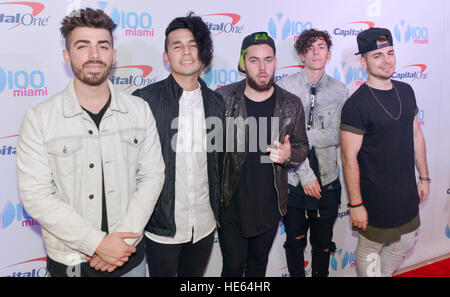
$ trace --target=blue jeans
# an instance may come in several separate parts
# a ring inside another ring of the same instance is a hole
[[[127,273],[122,275],[121,277],[145,277],[146,275],[146,261],[145,256],[143,260],[138,266],[137,266],[133,269]]]

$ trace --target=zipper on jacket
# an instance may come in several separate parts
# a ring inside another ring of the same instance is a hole
[[[222,162],[223,164],[222,175],[222,179],[221,184],[223,181],[224,176],[225,178],[225,163],[228,152],[225,151],[224,157]],[[221,208],[223,205],[223,197],[224,193],[223,192],[225,191],[222,191],[221,198]]]
[[[279,191],[277,187],[276,180],[276,172],[274,163],[272,162],[273,171],[274,177],[274,186],[276,190],[277,194],[277,202],[278,208],[280,215],[284,216],[283,215],[282,212],[280,208],[280,196]]]

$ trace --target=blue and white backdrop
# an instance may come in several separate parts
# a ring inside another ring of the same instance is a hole
[[[333,38],[332,57],[327,66],[327,73],[346,84],[352,94],[365,80],[367,75],[360,66],[358,57],[352,54],[357,52],[356,37],[357,33],[372,26],[387,27],[393,32],[397,58],[397,67],[394,78],[411,84],[415,91],[420,110],[418,116],[426,138],[430,175],[433,180],[429,200],[420,206],[421,224],[414,250],[407,255],[403,268],[450,252],[450,116],[450,94],[445,73],[450,67],[450,2],[443,0],[424,1],[416,0],[321,0],[309,1],[287,0],[253,2],[237,0],[219,1],[193,0],[189,1],[87,0],[39,0],[31,2],[0,0],[0,153],[0,276],[46,276],[46,255],[38,223],[24,212],[17,189],[15,161],[17,137],[21,121],[27,109],[63,89],[72,77],[71,70],[65,64],[62,57],[64,43],[59,31],[60,23],[64,16],[74,8],[85,7],[100,8],[109,14],[118,25],[114,35],[118,59],[110,79],[119,88],[129,92],[165,78],[169,73],[162,59],[165,29],[171,20],[192,10],[208,23],[214,39],[214,58],[212,67],[203,77],[211,89],[243,79],[236,69],[242,38],[255,31],[267,31],[276,40],[278,61],[276,80],[301,70],[301,64],[292,47],[297,35],[307,28],[326,29]],[[355,276],[355,250],[357,238],[350,225],[345,192],[333,233],[338,250],[331,258],[330,276]],[[284,228],[281,224],[270,254],[267,276],[288,276],[283,244],[285,239]],[[223,265],[217,239],[206,275],[219,276]],[[310,256],[306,255],[307,271],[310,275]]]

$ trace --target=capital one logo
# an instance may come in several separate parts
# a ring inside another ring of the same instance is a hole
[[[129,66],[124,66],[114,67],[113,70],[115,70],[113,75],[109,78],[111,82],[115,85],[119,87],[124,87],[124,91],[132,87],[136,87],[140,88],[145,87],[155,82],[156,82],[156,78],[149,78],[150,73],[153,71],[153,67],[146,65],[131,65]]]
[[[203,78],[208,87],[213,87],[217,88],[225,85],[233,83],[238,81],[239,75],[237,70],[233,69],[220,69],[210,68],[205,74]]]
[[[35,2],[27,2],[18,1],[14,2],[0,2],[0,6],[10,6],[14,5],[15,6],[26,7],[28,11],[31,9],[31,13],[24,13],[16,11],[12,13],[0,13],[0,24],[4,24],[13,25],[13,26],[9,28],[10,30],[15,28],[21,25],[25,26],[44,27],[48,26],[49,17],[40,17],[41,12],[45,9],[45,5],[41,3]]]
[[[305,21],[292,20],[283,13],[277,13],[275,16],[269,19],[268,27],[268,31],[271,36],[276,40],[281,41],[279,40],[284,40],[291,36],[295,36],[295,40],[304,30],[311,29],[313,26],[311,22]]]
[[[282,67],[277,69],[277,72],[275,76],[274,77],[274,82],[276,83],[280,80],[292,74],[297,72],[305,67],[304,65],[290,65],[292,66],[288,66]]]
[[[48,271],[45,265],[44,266],[42,266],[38,268],[28,269],[25,271],[16,271],[8,273],[9,274],[3,277],[47,277],[48,275]],[[5,267],[4,266],[5,269],[18,266],[25,266],[23,265],[29,266],[30,264],[39,265],[34,263],[38,263],[43,262],[45,263],[48,259],[46,257],[41,257],[43,258],[38,258],[25,261],[18,263]]]
[[[408,68],[407,69],[406,71],[398,72],[394,72],[393,77],[391,78],[402,80],[409,80],[409,82],[412,82],[418,79],[427,79],[429,74],[424,71],[427,69],[427,65],[423,64],[412,64],[414,65],[410,65],[402,67],[402,69]]]
[[[408,24],[405,20],[401,20],[400,23],[396,25],[394,31],[394,35],[398,42],[409,43],[407,42],[412,42],[416,44],[429,44],[429,31],[427,27],[420,26]]]
[[[360,24],[364,25],[364,28],[360,28],[356,29],[352,27],[353,28],[346,28],[344,29],[340,28],[336,28],[333,30],[333,34],[336,35],[344,37],[350,36],[351,37],[357,36],[359,33],[366,29],[365,26],[368,26],[368,28],[372,28],[376,25],[375,24],[374,22],[366,21],[360,21],[356,22],[352,22],[345,24],[347,25]]]
[[[15,145],[7,144],[2,144],[4,145],[0,145],[0,157],[6,156],[5,157],[15,156],[16,154],[16,149]],[[18,137],[18,135],[10,135],[12,136],[8,136],[0,137],[0,140],[9,139]]]
[[[343,270],[347,267],[351,267],[351,266],[355,265],[355,252],[344,251],[343,249],[339,249],[332,257],[330,263],[331,267],[334,271]]]
[[[241,19],[240,15],[232,13],[216,13],[212,14],[201,15],[209,29],[215,36],[219,35],[223,33],[232,33],[239,34],[243,32],[244,26],[238,24]]]
[[[154,37],[154,29],[152,25],[152,16],[148,12],[126,11],[122,11],[115,7],[113,10],[107,9],[108,2],[104,1],[99,1],[98,4],[101,10],[110,15],[110,16],[113,21],[117,26],[117,28],[125,30],[125,36],[130,37]]]
[[[333,74],[334,78],[348,85],[355,83],[356,86],[359,86],[363,84],[368,78],[367,72],[361,67],[353,67],[348,63],[344,61],[339,65],[335,67]]]

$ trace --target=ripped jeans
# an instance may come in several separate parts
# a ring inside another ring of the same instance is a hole
[[[310,241],[312,249],[312,277],[327,277],[329,272],[330,253],[335,252],[336,246],[332,241],[334,224],[337,217],[338,206],[315,210],[307,210],[295,207],[288,207],[287,215],[284,220],[284,224],[286,233],[286,241],[284,245],[289,272],[292,277],[305,277],[304,252],[307,243],[307,233],[310,228]]]

